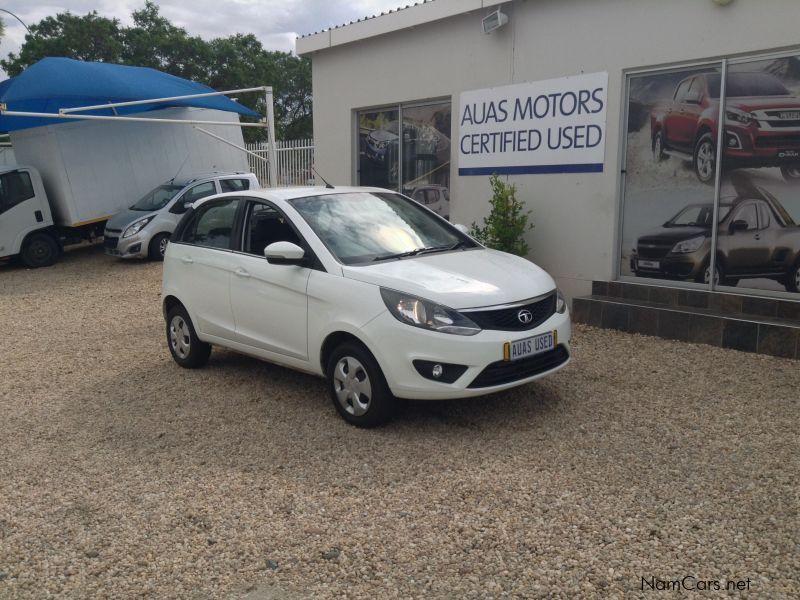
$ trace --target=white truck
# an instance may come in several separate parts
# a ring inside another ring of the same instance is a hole
[[[0,166],[0,259],[18,256],[25,265],[32,268],[52,265],[59,257],[65,245],[87,239],[102,238],[106,220],[127,208],[153,187],[180,174],[214,171],[249,171],[246,155],[236,148],[207,136],[188,125],[167,123],[128,123],[80,121],[26,129],[11,133],[11,141],[19,165]],[[152,118],[238,122],[238,115],[230,112],[195,108],[170,108],[146,113]],[[228,126],[207,126],[208,130],[236,145],[243,146],[241,128]]]

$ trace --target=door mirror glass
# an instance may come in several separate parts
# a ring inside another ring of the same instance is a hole
[[[293,243],[285,241],[278,241],[267,246],[264,251],[264,255],[270,264],[285,265],[300,265],[304,262],[305,252],[301,247]]]
[[[745,220],[736,220],[731,223],[731,231],[745,231],[749,229],[749,223]]]
[[[700,104],[700,95],[698,91],[694,90],[689,92],[688,92],[685,98],[684,102],[691,104]]]

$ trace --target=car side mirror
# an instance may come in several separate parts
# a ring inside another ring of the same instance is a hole
[[[744,231],[748,230],[749,226],[748,222],[744,220],[736,220],[731,223],[730,228],[731,232],[738,231]]]
[[[699,104],[700,102],[700,94],[696,92],[690,92],[685,96],[684,100],[686,103],[695,104]]]
[[[454,227],[459,231],[464,234],[469,235],[469,231],[467,227],[462,224],[454,224]]]
[[[299,246],[293,243],[285,241],[279,241],[268,245],[264,250],[264,254],[267,260],[270,264],[281,265],[295,265],[299,266],[305,263],[305,251]]]

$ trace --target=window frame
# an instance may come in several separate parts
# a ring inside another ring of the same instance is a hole
[[[209,250],[214,250],[226,252],[234,252],[236,247],[240,244],[241,236],[242,212],[245,198],[239,197],[225,197],[206,202],[196,209],[189,209],[186,213],[173,234],[170,243],[176,243]],[[231,201],[237,201],[238,203],[234,216],[229,244],[228,248],[203,245],[188,241],[185,238],[187,231],[195,221],[201,218],[209,210],[214,207]]]
[[[0,174],[0,179],[13,175],[24,176],[26,177],[31,191],[31,195],[18,200],[12,204],[5,205],[0,201],[0,215],[4,214],[19,205],[37,196],[33,179],[29,171],[22,169],[16,169]]]

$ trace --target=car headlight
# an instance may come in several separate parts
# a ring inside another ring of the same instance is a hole
[[[567,308],[567,303],[561,291],[558,288],[556,291],[557,295],[556,306],[556,313],[562,314],[566,312]]]
[[[124,238],[134,235],[140,231],[153,219],[155,215],[153,215],[137,221],[125,229],[122,236]]]
[[[726,108],[726,120],[745,125],[750,125],[756,123],[755,117],[750,113],[745,112],[734,108]]]
[[[381,295],[388,309],[395,318],[404,323],[413,326],[444,333],[466,336],[475,335],[481,331],[480,327],[464,315],[450,308],[407,294],[384,288],[380,288]]]
[[[703,236],[699,236],[683,241],[679,242],[672,248],[671,252],[676,254],[691,253],[697,251],[703,244],[706,238]]]

